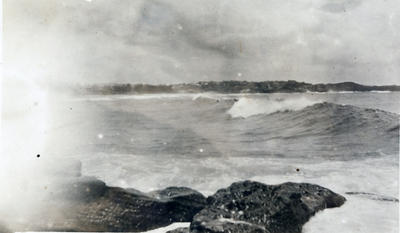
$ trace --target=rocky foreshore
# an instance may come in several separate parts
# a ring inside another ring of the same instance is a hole
[[[207,206],[195,215],[190,226],[190,232],[196,233],[227,232],[235,233],[244,232],[281,233],[300,233],[304,224],[318,211],[328,208],[338,207],[344,204],[346,198],[320,186],[306,183],[285,183],[278,185],[268,185],[257,182],[247,181],[234,183],[227,188],[218,191],[207,199]]]
[[[85,177],[76,177],[55,186],[50,199],[46,201],[46,210],[47,216],[42,216],[36,220],[28,220],[24,223],[19,223],[14,231],[72,231],[101,232],[105,231],[138,232],[150,230],[169,225],[175,222],[191,222],[190,228],[181,228],[171,232],[192,232],[196,233],[209,232],[253,232],[284,233],[300,233],[303,225],[318,211],[328,208],[339,207],[346,201],[344,197],[318,185],[303,183],[286,183],[278,185],[268,185],[256,182],[246,181],[234,183],[227,188],[222,189],[207,198],[200,193],[192,189],[184,187],[171,187],[161,190],[148,193],[144,193],[134,189],[126,189],[108,186],[103,182],[95,178]]]

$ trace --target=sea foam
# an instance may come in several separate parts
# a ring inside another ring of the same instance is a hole
[[[263,114],[268,114],[273,113],[279,111],[293,111],[300,110],[306,107],[314,104],[319,103],[319,101],[311,100],[305,97],[296,98],[280,99],[281,98],[272,99],[243,97],[233,104],[233,106],[226,112],[234,118],[241,117],[246,118],[254,115]]]

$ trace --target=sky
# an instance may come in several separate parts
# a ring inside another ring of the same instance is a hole
[[[42,84],[74,84],[115,83],[176,83],[209,80],[246,80],[253,81],[276,80],[294,80],[317,83],[353,81],[365,84],[400,84],[400,11],[400,2],[396,0],[209,0],[4,0],[4,35],[3,42],[4,78],[10,80],[17,79]]]

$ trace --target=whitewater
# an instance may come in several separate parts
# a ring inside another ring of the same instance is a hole
[[[346,197],[348,201],[340,208],[328,209],[318,213],[304,226],[303,233],[324,232],[398,232],[399,228],[399,175],[399,133],[400,93],[328,93],[274,94],[180,94],[64,97],[56,99],[44,97],[26,108],[15,109],[3,118],[3,143],[7,144],[2,153],[10,154],[7,167],[2,166],[2,185],[13,183],[9,189],[29,191],[30,178],[40,163],[48,164],[67,159],[81,160],[82,164],[82,175],[93,176],[105,181],[107,185],[138,189],[146,192],[171,186],[187,186],[209,195],[233,182],[247,179],[270,184],[277,184],[289,181],[314,183],[330,189]],[[24,193],[4,197],[0,205],[9,208],[16,198],[24,199]],[[6,218],[10,213],[0,212],[0,217]],[[172,228],[168,227],[153,232],[164,232]],[[19,138],[22,134],[27,136],[23,143]],[[175,226],[187,226],[183,222]]]

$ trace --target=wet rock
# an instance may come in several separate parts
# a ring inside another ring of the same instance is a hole
[[[207,199],[207,206],[195,216],[190,226],[190,231],[196,233],[205,232],[209,233],[220,232],[257,232],[280,233],[300,233],[303,225],[318,211],[327,208],[338,207],[345,203],[345,198],[321,186],[303,183],[286,183],[279,185],[267,185],[257,182],[246,181],[234,183],[229,187],[218,191]]]
[[[67,178],[63,179],[56,184],[51,184],[46,191],[53,193],[43,203],[40,209],[36,209],[28,216],[23,221],[15,222],[15,219],[10,219],[13,223],[12,231],[55,231],[108,232],[116,231],[121,232],[140,232],[166,226],[176,222],[191,222],[194,215],[200,211],[206,205],[206,198],[200,193],[187,187],[170,187],[162,190],[146,193],[133,189],[126,189],[115,187],[109,187],[104,182],[92,177],[81,177],[77,178]]]
[[[233,183],[230,187],[220,190],[206,199],[201,193],[186,187],[170,187],[162,190],[146,193],[133,189],[126,189],[115,187],[110,187],[100,180],[89,177],[77,177],[79,178],[64,179],[61,184],[50,186],[48,190],[55,194],[44,202],[43,211],[32,214],[35,218],[13,224],[12,231],[73,231],[96,232],[112,231],[125,232],[141,232],[167,226],[176,222],[191,222],[190,228],[181,228],[170,231],[170,233],[192,232],[196,233],[205,232],[211,233],[218,232],[300,233],[303,224],[319,210],[340,206],[345,202],[345,198],[317,185],[308,184],[286,183],[279,185],[266,185],[261,183],[248,181]]]
[[[168,187],[168,188],[150,193],[149,195],[155,198],[160,201],[170,203],[168,207],[170,212],[175,216],[176,222],[184,222],[188,219],[192,220],[193,216],[205,207],[206,201],[205,197],[200,193],[192,189],[185,187]]]
[[[144,231],[165,226],[175,222],[191,222],[194,215],[200,211],[206,204],[206,198],[198,192],[189,188],[181,187],[172,187],[147,194],[133,189],[125,189],[113,187],[103,186],[101,181],[94,180],[91,182],[82,182],[77,185],[79,192],[85,193],[85,195],[81,195],[79,200],[74,198],[70,209],[73,216],[74,229],[80,231]],[[99,194],[93,195],[86,193],[87,188],[94,191],[99,190]]]

